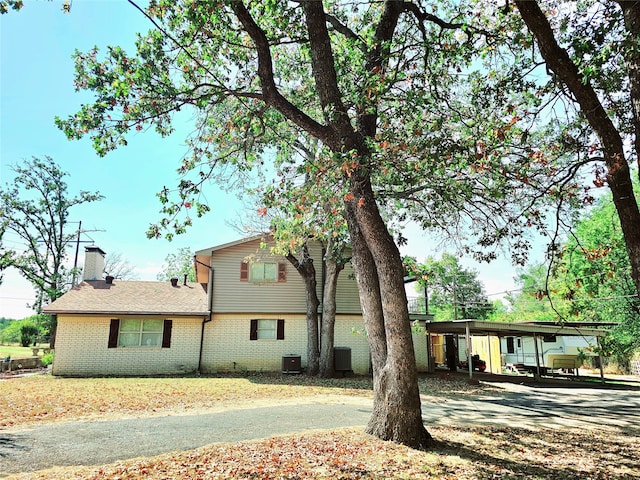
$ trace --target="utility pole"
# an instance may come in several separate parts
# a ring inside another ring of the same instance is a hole
[[[75,287],[76,285],[77,267],[79,251],[80,240],[81,230],[82,221],[78,221],[78,229],[77,234],[75,254],[73,272],[72,283],[72,287]]]
[[[89,240],[81,240],[81,234],[89,232],[104,232],[105,230],[96,229],[92,230],[86,230],[84,231],[81,229],[82,221],[78,221],[78,227],[76,241],[76,245],[74,262],[72,280],[72,287],[75,287],[77,283],[77,276],[78,260],[80,243],[95,243],[95,241],[89,237]],[[73,221],[68,223],[74,223]]]
[[[454,320],[457,320],[458,318],[457,297],[457,293],[456,276],[454,271],[453,280],[453,290],[454,310]]]

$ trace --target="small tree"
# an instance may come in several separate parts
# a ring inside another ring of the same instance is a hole
[[[38,333],[38,329],[36,325],[29,323],[27,323],[20,326],[20,342],[23,347],[27,347],[31,345],[35,345]]]
[[[177,253],[168,254],[165,258],[165,263],[161,272],[157,276],[156,278],[161,281],[167,281],[173,278],[182,278],[186,275],[189,282],[196,282],[194,263],[194,253],[189,247],[184,247],[179,249]]]
[[[412,259],[405,259],[408,271],[418,279],[418,293],[424,295],[426,289],[429,295],[428,300],[430,311],[435,312],[439,320],[444,320],[464,318],[485,319],[489,316],[493,309],[493,305],[489,302],[482,284],[477,277],[477,272],[462,267],[456,257],[450,254],[443,254],[439,261],[430,256],[423,264],[418,264]]]
[[[134,280],[138,278],[137,274],[135,272],[135,267],[125,258],[118,252],[106,254],[104,268],[105,274],[121,280]]]

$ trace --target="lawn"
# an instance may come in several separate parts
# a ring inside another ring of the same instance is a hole
[[[620,429],[592,428],[585,430],[549,428],[525,428],[515,425],[511,427],[427,427],[437,442],[430,452],[421,452],[388,442],[383,442],[358,430],[344,429],[283,436],[230,444],[215,444],[192,451],[171,453],[150,458],[140,458],[103,466],[58,468],[14,477],[36,479],[173,479],[224,479],[228,478],[259,479],[494,479],[624,479],[639,478],[640,439],[637,432]],[[354,395],[371,397],[371,381],[366,378],[320,380],[299,376],[268,375],[156,379],[133,378],[65,379],[43,375],[0,381],[0,427],[26,427],[45,422],[163,414],[178,411],[187,412],[255,406],[257,402],[296,401],[303,397],[339,396],[346,399]],[[497,394],[485,385],[469,385],[464,380],[429,377],[421,380],[421,388],[431,401],[445,401],[452,397]]]
[[[0,360],[9,356],[13,358],[17,358],[30,357],[33,355],[32,348],[40,348],[39,355],[42,355],[42,349],[49,346],[48,344],[40,344],[36,347],[23,347],[18,344],[12,344],[6,345],[2,344],[4,345],[0,345]]]

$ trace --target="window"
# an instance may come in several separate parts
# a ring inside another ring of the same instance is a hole
[[[507,352],[508,354],[512,354],[515,353],[514,342],[514,337],[506,337],[507,348]]]
[[[255,262],[241,262],[240,273],[240,281],[248,281],[256,283],[267,283],[286,282],[286,263]]]
[[[250,340],[271,339],[284,340],[284,319],[252,319],[250,323]]]
[[[171,338],[172,320],[148,319],[111,319],[108,348],[125,347],[156,347],[169,348]]]

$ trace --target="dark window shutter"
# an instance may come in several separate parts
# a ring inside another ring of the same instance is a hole
[[[256,319],[252,319],[250,323],[250,340],[257,340],[258,338],[258,320]]]
[[[249,264],[246,262],[241,262],[240,269],[240,281],[248,281],[249,277]]]
[[[111,319],[110,324],[109,336],[108,341],[108,348],[116,348],[118,343],[119,323],[119,319]]]
[[[170,348],[171,340],[172,324],[172,320],[169,320],[165,319],[164,322],[163,335],[162,344],[162,348]]]
[[[277,339],[279,340],[283,340],[284,338],[284,319],[278,319],[277,322]]]
[[[287,278],[286,269],[286,264],[284,263],[278,263],[278,282],[286,282]]]

